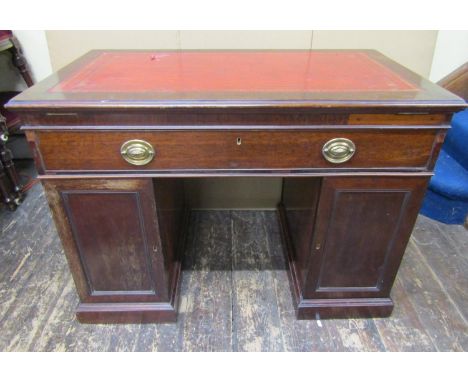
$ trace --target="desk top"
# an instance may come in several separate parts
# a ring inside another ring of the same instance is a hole
[[[92,51],[15,98],[9,105],[14,108],[67,107],[187,107],[272,106],[331,107],[404,105],[446,107],[460,107],[464,101],[375,51],[369,50],[323,50],[251,51]]]

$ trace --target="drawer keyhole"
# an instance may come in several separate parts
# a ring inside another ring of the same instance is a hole
[[[239,136],[236,140],[237,145],[241,145],[242,143],[242,141],[240,137]]]

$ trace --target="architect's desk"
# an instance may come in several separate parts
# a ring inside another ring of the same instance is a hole
[[[392,310],[391,289],[453,111],[463,110],[465,102],[374,51],[93,51],[12,100],[8,106],[20,114],[81,301],[76,312],[81,322],[154,322],[176,320],[187,209],[184,196],[183,177],[283,177],[282,203],[277,207],[289,264],[290,283],[298,318],[333,317],[388,316]]]

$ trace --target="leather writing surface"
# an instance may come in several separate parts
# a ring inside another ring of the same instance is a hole
[[[63,81],[48,91],[53,92],[75,93],[96,92],[160,92],[165,93],[206,92],[320,92],[372,92],[413,91],[418,89],[389,68],[375,60],[364,52],[285,51],[200,52],[137,52],[103,52]]]

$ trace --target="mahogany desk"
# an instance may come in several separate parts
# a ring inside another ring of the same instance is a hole
[[[464,101],[374,51],[93,51],[10,101],[8,107],[20,114],[80,298],[77,315],[81,322],[157,322],[177,319],[178,288],[187,212],[182,178],[247,176],[283,178],[282,202],[278,208],[289,266],[290,281],[298,318],[388,316],[394,306],[389,294],[453,112],[464,109]]]

